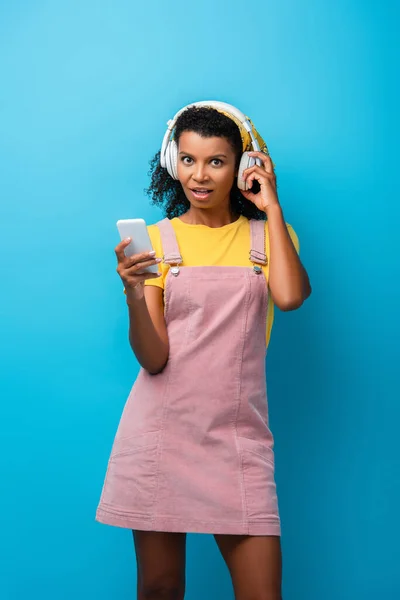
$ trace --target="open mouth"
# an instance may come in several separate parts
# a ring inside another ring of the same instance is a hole
[[[201,188],[193,188],[195,189],[191,189],[192,194],[198,199],[203,199],[208,198],[208,197],[212,192],[212,190]]]

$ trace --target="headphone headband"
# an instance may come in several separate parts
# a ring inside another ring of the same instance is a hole
[[[260,147],[258,142],[254,135],[252,126],[249,120],[242,112],[232,105],[223,102],[215,101],[199,101],[186,106],[178,111],[173,118],[167,122],[168,127],[163,140],[160,155],[160,163],[163,168],[167,167],[167,163],[166,154],[168,145],[170,142],[172,132],[180,115],[186,110],[193,107],[202,107],[213,108],[223,113],[226,113],[230,116],[239,121],[250,137],[252,146],[254,151],[260,151]]]

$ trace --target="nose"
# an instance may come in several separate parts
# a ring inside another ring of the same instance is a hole
[[[208,178],[205,166],[201,163],[199,162],[195,165],[194,169],[193,174],[192,176],[195,181],[200,182],[204,181]]]

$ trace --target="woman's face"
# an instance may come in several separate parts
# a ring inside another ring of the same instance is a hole
[[[226,138],[218,137],[205,138],[194,132],[184,131],[179,138],[178,157],[178,178],[191,205],[197,208],[214,208],[220,206],[228,207],[230,202],[230,193],[236,174],[236,159],[234,151]]]

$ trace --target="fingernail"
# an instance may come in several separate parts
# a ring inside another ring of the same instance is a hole
[[[160,263],[162,260],[162,258],[157,258],[155,262],[158,263]]]
[[[131,237],[127,237],[126,239],[125,237],[125,242],[131,242]]]
[[[150,252],[149,253],[150,256],[155,256],[156,255],[156,251],[152,251]]]
[[[156,274],[160,277],[162,274],[163,273],[159,272]]]

